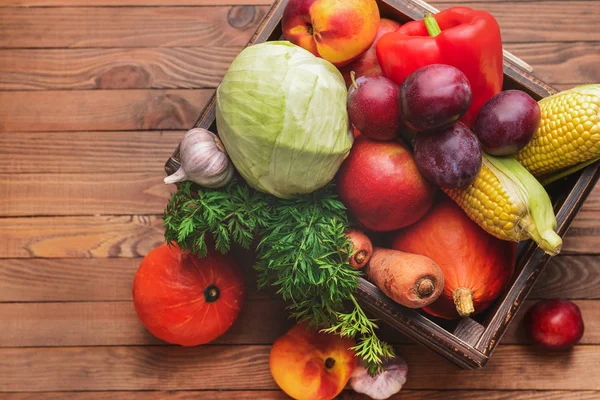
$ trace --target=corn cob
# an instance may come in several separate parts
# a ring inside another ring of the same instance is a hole
[[[563,241],[555,232],[556,220],[550,199],[542,185],[517,161],[512,157],[499,158],[484,154],[482,167],[474,182],[465,188],[444,190],[469,216],[469,217],[486,231],[499,239],[516,242],[532,238],[547,254],[554,255],[559,253]]]
[[[577,87],[543,99],[538,102],[541,112],[541,122],[531,141],[516,155],[516,159],[522,163],[534,176],[539,177],[596,158],[600,156],[600,84],[596,84]]]

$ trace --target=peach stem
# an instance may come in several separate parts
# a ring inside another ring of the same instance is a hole
[[[352,84],[356,90],[357,88],[358,90],[358,86],[355,79],[355,75],[356,75],[354,71],[351,71],[350,74],[351,79],[352,83]]]

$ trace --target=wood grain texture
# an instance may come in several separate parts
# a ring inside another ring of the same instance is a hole
[[[0,303],[0,322],[4,328],[0,332],[0,347],[51,347],[141,345],[149,345],[166,344],[148,333],[139,320],[130,301],[118,302],[18,303]],[[238,321],[226,334],[217,340],[214,344],[258,345],[263,344],[270,344],[289,329],[293,324],[283,301],[260,298],[251,298],[245,305]],[[580,344],[600,344],[600,300],[578,300],[574,302],[579,306],[586,323],[586,332]],[[537,301],[526,301],[502,339],[501,344],[526,344],[530,343],[523,326],[523,320],[527,310]],[[409,339],[396,333],[385,326],[380,332],[382,339],[394,344],[414,343]]]
[[[80,303],[0,303],[0,324],[4,327],[0,332],[0,347],[36,347],[142,345],[163,345],[167,344],[149,334],[139,320],[132,302],[89,302]],[[283,302],[266,299],[250,299],[245,304],[237,321],[225,334],[217,339],[213,344],[270,344],[287,331],[293,324]]]
[[[22,303],[49,302],[131,302],[131,290],[134,276],[143,258],[111,258],[43,259],[36,259],[0,259],[0,302]],[[258,291],[256,274],[251,267],[252,259],[248,252],[237,251],[234,256],[236,260],[242,267],[246,275],[246,294],[248,299],[252,300],[279,299],[274,290],[267,288]]]
[[[154,89],[185,88],[213,88],[217,86],[232,60],[241,51],[241,46],[231,47],[122,48],[114,49],[0,49],[0,89],[11,90],[103,89],[123,89],[150,88]],[[596,67],[600,62],[600,44],[595,42],[570,43],[566,42],[546,43],[515,43],[506,45],[507,49],[528,62],[535,69],[535,75],[553,85],[575,85],[579,83],[600,81],[600,73]]]
[[[67,89],[132,89],[147,88],[158,89],[181,88],[213,88],[217,86],[233,58],[238,54],[242,46],[233,47],[143,48],[79,49],[8,49],[0,50],[0,90],[44,90]]]
[[[597,10],[594,1],[579,1],[569,0],[567,7],[564,1],[510,1],[478,2],[459,2],[472,8],[485,10],[489,12],[498,20],[501,30],[503,43],[515,43],[565,41],[571,41],[592,42],[600,40],[600,30],[597,29],[595,17]],[[430,4],[442,10],[459,4],[448,0],[440,3],[431,0]]]
[[[166,185],[161,174],[141,173],[126,173],[114,174],[108,173],[86,174],[39,174],[20,175],[0,174],[0,216],[101,215],[162,214],[171,194],[176,190],[175,185]]]
[[[158,178],[164,176],[163,164],[157,161],[167,159],[184,135],[185,131],[112,131],[96,132],[89,132],[0,132],[0,152],[4,161],[0,164],[0,174],[14,174],[15,179],[24,178],[22,174],[39,173],[56,174],[77,173],[81,174],[122,173],[139,173],[150,174]]]
[[[600,42],[578,42],[574,43],[562,42],[544,42],[542,43],[512,43],[505,46],[507,50],[526,61],[533,67],[536,76],[552,85],[570,85],[574,86],[585,83],[600,82],[600,71],[597,67],[600,63]]]
[[[581,210],[569,230],[563,242],[562,254],[600,254],[600,211],[590,210]]]
[[[42,92],[24,91],[0,91],[0,131],[80,131],[103,130],[148,130],[152,129],[185,130],[190,129],[195,121],[197,115],[209,98],[213,90],[123,90],[101,91],[46,91]]]
[[[551,259],[533,288],[529,296],[530,299],[553,298],[590,299],[600,299],[600,257],[596,256],[569,256],[563,255]]]
[[[43,393],[10,393],[1,395],[3,400],[112,400],[116,398],[120,400],[196,400],[200,399],[223,400],[289,400],[289,397],[280,391],[233,391],[167,391],[121,392],[65,392]],[[600,392],[596,391],[527,391],[471,390],[417,390],[403,389],[401,392],[389,398],[391,400],[446,400],[450,399],[457,400],[597,400],[600,396]],[[370,400],[367,396],[358,394],[350,390],[344,390],[335,400]]]
[[[67,217],[59,218],[48,217],[26,218],[0,218],[0,258],[21,258],[42,257],[46,258],[131,257],[140,257],[164,241],[162,222],[162,218],[155,216],[130,216]]]
[[[10,371],[0,382],[0,391],[29,392],[43,391],[98,390],[183,390],[216,389],[241,390],[246,389],[261,390],[277,388],[269,373],[268,360],[270,346],[205,346],[185,348],[177,346],[154,346],[55,348],[10,348],[0,349],[0,370]],[[600,362],[600,346],[578,346],[571,353],[551,354],[538,354],[528,346],[501,346],[497,348],[493,358],[484,369],[475,371],[461,371],[429,351],[415,345],[398,346],[399,353],[407,360],[410,370],[406,389],[489,389],[526,390],[600,390],[600,381],[589,378],[589,374]]]
[[[13,8],[0,8],[0,48],[51,48],[74,47],[98,47],[102,48],[119,47],[234,46],[244,46],[267,10],[264,6],[224,6],[220,7],[111,7]]]
[[[80,0],[4,0],[0,3],[0,7],[79,7],[83,6],[87,7],[96,6],[141,6],[145,7],[150,6],[216,6],[239,5],[269,5],[272,3],[268,0],[87,0],[83,2]]]

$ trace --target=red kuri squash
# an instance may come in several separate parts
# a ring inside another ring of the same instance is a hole
[[[152,334],[164,341],[185,346],[193,346],[210,342],[227,331],[237,318],[243,304],[245,289],[243,272],[231,257],[222,255],[210,249],[206,258],[199,258],[176,247],[164,244],[149,252],[143,260],[135,276],[133,286],[133,298],[136,311],[141,321]]]
[[[477,314],[488,308],[507,286],[514,270],[516,254],[516,243],[500,240],[488,234],[475,223],[455,204],[449,198],[443,198],[418,222],[396,233],[392,242],[392,249],[419,254],[429,257],[439,265],[443,272],[445,281],[443,294],[436,301],[423,309],[431,315],[447,319],[453,319]]]

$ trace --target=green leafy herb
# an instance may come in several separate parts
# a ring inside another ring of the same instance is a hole
[[[218,251],[226,254],[234,242],[248,249],[257,235],[261,238],[257,248],[257,258],[255,268],[258,272],[259,287],[272,286],[278,287],[278,293],[290,303],[289,308],[296,319],[304,321],[329,333],[356,338],[357,344],[353,349],[365,361],[371,375],[377,373],[383,360],[394,356],[392,347],[379,340],[376,334],[377,324],[367,317],[353,295],[361,272],[348,263],[352,246],[345,234],[349,224],[344,206],[337,198],[334,186],[330,185],[311,194],[287,200],[281,199],[252,190],[244,183],[234,180],[224,188],[206,189],[188,182],[183,183],[167,205],[164,218],[166,241],[177,243],[182,249],[189,250],[201,257],[207,254],[206,240],[211,236]],[[344,303],[350,304],[349,311],[344,307]]]

